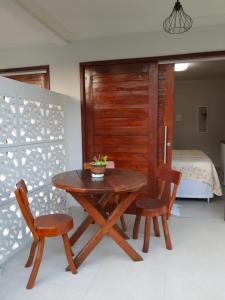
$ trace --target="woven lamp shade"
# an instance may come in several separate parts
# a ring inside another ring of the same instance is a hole
[[[185,13],[181,4],[179,0],[177,0],[175,4],[172,12],[168,18],[167,17],[163,23],[163,28],[165,31],[166,32],[172,34],[178,34],[183,33],[187,31],[192,27],[193,21],[191,17]]]

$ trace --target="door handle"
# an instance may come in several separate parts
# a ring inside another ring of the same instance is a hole
[[[164,164],[166,164],[167,160],[167,146],[169,146],[171,145],[167,145],[171,143],[167,143],[167,136],[168,130],[168,126],[164,126]]]

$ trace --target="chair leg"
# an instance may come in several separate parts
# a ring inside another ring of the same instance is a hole
[[[29,280],[27,284],[27,289],[29,289],[33,288],[37,275],[41,262],[43,253],[44,245],[45,240],[44,239],[42,236],[38,242],[38,250],[35,262],[30,276]]]
[[[167,219],[166,215],[163,215],[162,218],[162,222],[164,234],[165,239],[166,247],[168,250],[172,250],[172,245],[170,237],[169,230],[168,226]]]
[[[137,214],[136,216],[134,225],[133,230],[133,239],[138,239],[139,227],[140,227],[141,215],[139,215]]]
[[[68,262],[70,269],[73,274],[77,273],[77,270],[74,262],[73,259],[71,252],[71,250],[68,236],[67,234],[63,234],[62,236],[64,245],[65,252]]]
[[[127,229],[127,228],[126,224],[125,219],[123,214],[120,218],[121,226],[123,231],[126,231]]]
[[[144,237],[144,242],[142,251],[146,253],[147,253],[149,249],[150,235],[150,231],[151,217],[148,217],[147,215],[145,222]]]
[[[35,252],[38,242],[37,240],[34,240],[32,243],[30,250],[29,256],[27,261],[25,265],[26,268],[31,266],[35,255]]]
[[[160,237],[160,231],[158,222],[158,218],[157,217],[153,217],[153,223],[154,229],[154,233],[156,237]]]

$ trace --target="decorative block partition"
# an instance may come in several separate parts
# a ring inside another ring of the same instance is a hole
[[[29,200],[34,216],[37,216],[48,213],[65,211],[66,205],[65,199],[66,197],[65,193],[51,186],[51,177],[55,174],[66,170],[66,160],[64,140],[64,111],[65,97],[58,94],[3,78],[0,78],[0,264],[2,263],[26,243],[30,237],[30,233],[23,220],[21,213],[14,196],[15,184],[19,179],[24,178],[27,184],[29,192]]]

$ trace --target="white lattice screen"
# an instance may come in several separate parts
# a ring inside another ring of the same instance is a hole
[[[55,189],[51,186],[51,176],[66,169],[66,161],[64,139],[64,120],[65,116],[64,107],[68,97],[3,78],[0,78],[0,264],[26,243],[30,236],[29,230],[25,225],[15,198],[14,196],[15,184],[18,179],[24,178],[28,186],[29,194],[29,201],[35,217],[50,212],[56,212],[65,210],[65,195],[62,191]]]

